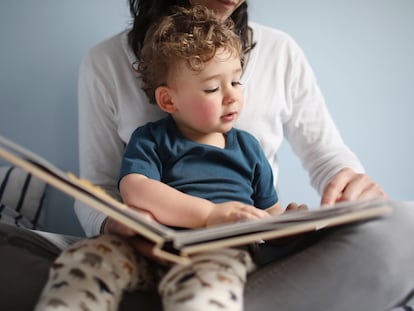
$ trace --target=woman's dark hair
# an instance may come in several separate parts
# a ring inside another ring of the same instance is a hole
[[[171,10],[174,6],[191,7],[189,0],[129,0],[130,12],[133,19],[132,28],[128,35],[128,43],[139,60],[139,55],[144,41],[145,35],[149,27],[161,17],[165,15],[171,14]],[[250,44],[248,28],[248,23],[247,2],[245,1],[234,11],[231,17],[235,25],[235,31],[241,38],[243,49],[245,52],[249,51],[252,47]]]

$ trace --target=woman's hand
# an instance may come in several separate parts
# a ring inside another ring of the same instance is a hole
[[[133,236],[138,234],[132,229],[113,219],[109,217],[107,217],[104,221],[102,225],[101,233],[106,234],[110,234],[119,235],[124,237],[128,237]],[[147,211],[134,209],[137,213],[138,213],[144,218],[150,221],[156,221],[152,214],[148,212]]]
[[[380,186],[370,179],[368,175],[355,173],[351,168],[344,168],[335,175],[328,183],[323,193],[321,201],[321,205],[331,205],[343,201],[351,201],[361,199],[381,198],[385,199],[389,196],[382,190]]]
[[[245,220],[252,220],[271,216],[264,210],[262,210],[250,205],[245,204],[240,202],[232,201],[223,203],[215,204],[210,212],[206,221],[206,227],[219,224],[230,222],[235,222]]]
[[[108,217],[103,224],[102,230],[101,230],[103,234],[111,234],[121,236],[129,240],[130,244],[133,246],[137,253],[143,256],[157,261],[161,263],[165,261],[155,256],[153,251],[154,245],[152,242],[139,235],[139,234],[132,229],[113,219]],[[151,214],[144,211],[140,211],[143,216],[149,220],[154,220]]]
[[[109,217],[107,217],[102,225],[101,233],[103,234],[107,234],[118,235],[124,237],[129,237],[133,236],[137,234],[134,230],[115,220]]]

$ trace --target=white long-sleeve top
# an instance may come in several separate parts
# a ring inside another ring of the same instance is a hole
[[[277,152],[285,136],[309,174],[312,186],[321,193],[332,176],[345,167],[349,167],[358,172],[363,172],[363,167],[356,157],[344,143],[328,111],[312,70],[307,61],[302,50],[291,37],[284,32],[257,24],[251,23],[255,45],[251,53],[241,80],[244,90],[245,102],[243,110],[235,126],[252,133],[260,142],[273,169],[276,183],[278,174]],[[155,105],[151,105],[141,87],[141,82],[132,68],[136,59],[127,42],[127,32],[125,31],[95,46],[87,53],[80,68],[79,85],[79,131],[80,175],[93,183],[102,187],[112,195],[118,198],[117,183],[121,158],[126,144],[135,128],[149,121],[157,120],[165,115]],[[98,234],[105,215],[76,201],[75,208],[78,217],[85,231],[88,236]]]

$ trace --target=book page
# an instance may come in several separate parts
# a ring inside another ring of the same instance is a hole
[[[280,235],[275,231],[295,233],[295,227],[298,233],[302,231],[301,225],[307,225],[308,230],[319,230],[326,227],[338,224],[340,219],[342,223],[372,218],[384,215],[390,212],[392,203],[384,200],[361,200],[363,201],[343,202],[330,207],[319,207],[306,210],[288,212],[283,214],[260,219],[228,224],[223,224],[218,226],[202,229],[193,229],[189,235],[187,232],[179,232],[174,240],[177,244],[177,247],[182,247],[203,242],[216,240],[225,238],[229,236],[238,237],[246,235],[254,235],[257,239],[271,236],[276,237]],[[272,230],[274,234],[266,234]],[[291,228],[287,232],[286,228]]]

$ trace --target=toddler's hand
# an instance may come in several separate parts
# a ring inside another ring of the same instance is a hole
[[[208,217],[206,223],[206,227],[210,226],[229,222],[233,222],[245,220],[252,220],[261,218],[265,217],[269,217],[269,215],[266,211],[256,208],[256,207],[239,202],[233,201],[228,202],[215,204]]]
[[[299,211],[302,210],[308,210],[308,206],[305,204],[298,204],[294,202],[292,202],[288,204],[285,210],[285,212]]]

